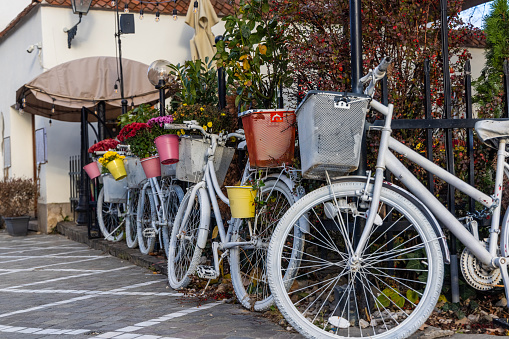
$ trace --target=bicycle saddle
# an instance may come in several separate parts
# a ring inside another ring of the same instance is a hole
[[[480,139],[489,146],[496,148],[498,148],[498,143],[499,139],[509,139],[509,121],[482,120],[475,123],[475,129]]]

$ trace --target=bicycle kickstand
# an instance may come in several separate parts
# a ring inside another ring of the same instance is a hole
[[[495,258],[495,263],[499,268],[501,273],[505,291],[506,299],[509,299],[509,275],[507,266],[509,262],[508,258],[502,257],[497,257],[499,258]],[[509,308],[509,303],[508,306]]]

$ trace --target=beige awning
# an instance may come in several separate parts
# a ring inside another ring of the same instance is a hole
[[[43,73],[16,91],[16,99],[19,106],[25,99],[24,112],[44,116],[52,119],[73,122],[79,122],[81,109],[84,106],[94,111],[94,106],[104,100],[106,104],[106,120],[114,120],[121,112],[121,101],[120,84],[115,94],[115,84],[118,78],[118,60],[114,57],[90,57],[76,60],[61,64]],[[132,60],[122,59],[124,82],[124,96],[128,102],[129,109],[132,102],[136,106],[143,103],[152,104],[158,102],[159,98],[158,92],[147,78],[148,65]],[[97,121],[93,116],[89,116],[89,121]],[[54,105],[54,113],[51,111]]]
[[[192,59],[195,60],[201,59],[203,62],[207,56],[210,63],[211,59],[212,60],[216,53],[215,43],[215,39],[214,35],[211,31],[211,27],[217,24],[219,20],[210,0],[198,0],[198,8],[195,14],[194,9],[194,1],[191,0],[186,17],[185,23],[195,29],[195,36],[191,39],[190,44]]]

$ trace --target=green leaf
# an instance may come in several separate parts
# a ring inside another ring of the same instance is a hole
[[[247,25],[243,25],[242,27],[241,25],[241,33],[244,38],[247,39],[249,38],[251,34],[251,30]]]
[[[237,96],[235,99],[235,107],[238,107],[239,103],[240,103],[241,97],[242,96],[238,95]]]
[[[418,304],[419,300],[419,295],[416,291],[409,289],[408,291],[407,289],[406,295],[407,299],[414,304]]]
[[[270,9],[269,5],[267,4],[269,3],[264,3],[262,6],[262,12],[264,13],[268,13]]]

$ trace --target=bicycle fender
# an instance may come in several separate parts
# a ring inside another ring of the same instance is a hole
[[[446,264],[450,264],[450,252],[448,247],[447,240],[439,223],[429,209],[418,199],[412,194],[406,190],[401,187],[390,182],[384,181],[382,186],[385,188],[390,189],[395,191],[410,201],[420,209],[430,223],[436,235],[440,245],[443,255],[444,261]],[[333,183],[344,181],[356,181],[367,182],[368,178],[365,176],[347,176],[345,177],[341,177],[334,180]],[[370,178],[370,181],[373,182],[373,178]]]
[[[211,209],[210,208],[210,200],[206,190],[204,187],[198,187],[199,193],[205,201],[204,208],[201,209],[201,212],[205,214],[202,218],[202,222],[201,222],[198,230],[197,239],[197,245],[200,249],[204,249],[206,246],[210,225],[210,217],[211,219],[210,213]]]

